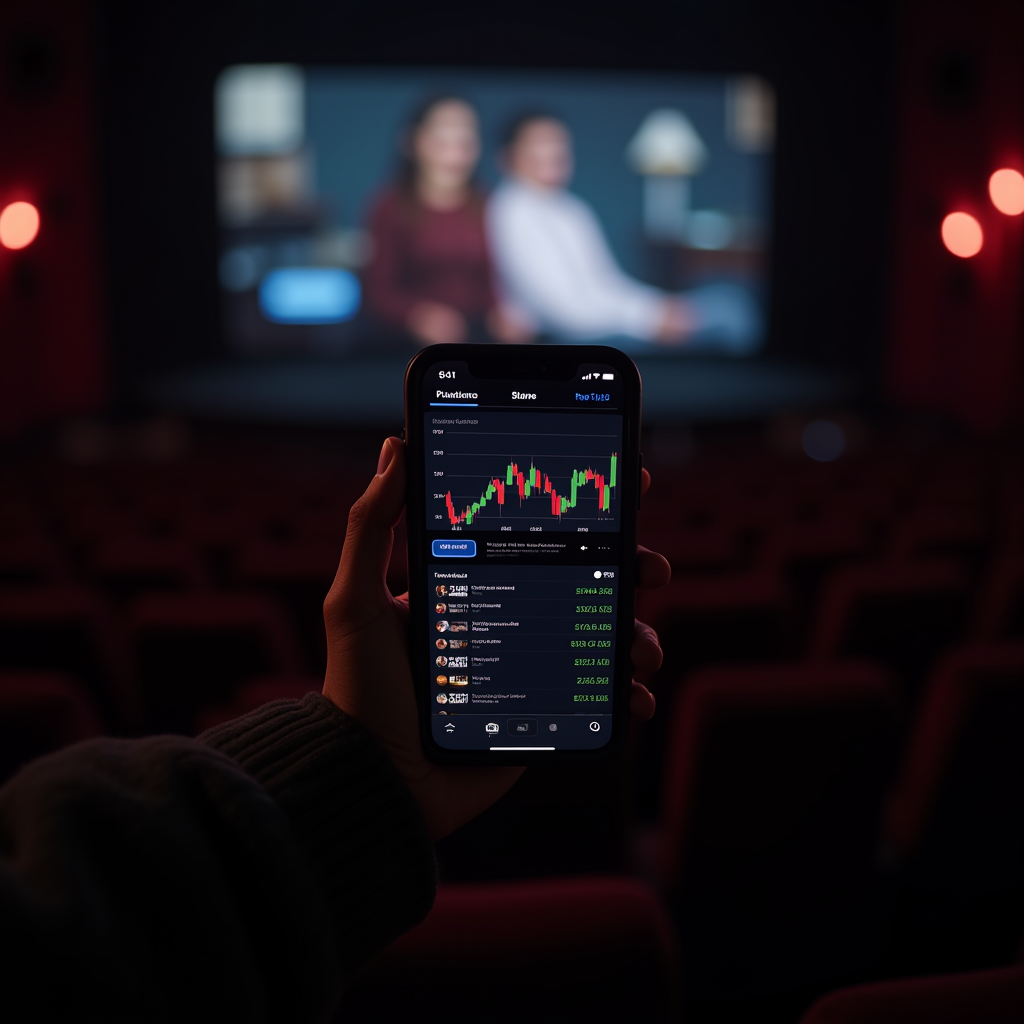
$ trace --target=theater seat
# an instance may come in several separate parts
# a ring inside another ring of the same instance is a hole
[[[676,912],[688,977],[686,1012],[698,1019],[755,1019],[774,1012],[794,1018],[811,995],[866,967],[872,956],[873,867],[884,782],[892,757],[896,703],[895,687],[881,667],[866,665],[708,668],[680,688],[672,705],[659,832],[653,851],[656,873]]]
[[[772,532],[763,543],[758,553],[758,566],[763,572],[779,575],[791,585],[802,610],[810,607],[823,579],[839,565],[864,559],[872,549],[868,529],[858,520],[849,516],[836,516],[806,524],[789,524]]]
[[[301,675],[298,647],[286,614],[277,601],[267,595],[246,593],[168,593],[141,595],[128,610],[131,650],[136,674],[155,729],[190,733],[200,709],[230,700],[238,684],[261,675]]]
[[[339,1022],[415,1021],[425,1024],[519,1024],[524,1021],[590,1024],[599,1021],[675,1022],[678,1018],[679,965],[672,925],[662,905],[648,888],[632,880],[610,877],[586,877],[493,885],[440,885],[434,909],[422,925],[405,934],[380,956],[346,994],[337,1018]]]
[[[1010,956],[1020,936],[1024,917],[1024,712],[1024,641],[962,647],[945,656],[931,675],[908,739],[903,764],[885,811],[885,834],[898,865],[905,945],[921,952],[914,968],[924,970],[987,965]]]
[[[741,561],[740,550],[736,535],[731,526],[718,524],[695,527],[671,521],[653,522],[645,520],[640,542],[668,558],[674,573],[684,573],[688,575],[720,574],[738,569]]]
[[[140,727],[142,710],[137,692],[130,682],[122,636],[109,606],[101,594],[93,589],[72,585],[9,587],[0,589],[0,667],[12,670],[39,670],[60,672],[73,676],[84,684],[108,727],[116,731],[131,732]]]
[[[831,993],[815,1003],[801,1018],[800,1024],[1019,1024],[1024,1014],[1024,966],[1017,965],[1000,969],[931,977],[922,977],[862,985]]]
[[[662,590],[638,593],[638,616],[655,627],[661,637],[666,659],[660,674],[662,679],[676,679],[698,667],[711,663],[754,662],[785,659],[796,653],[795,624],[789,594],[777,575],[743,573],[711,577],[684,577],[675,579]]]
[[[90,578],[115,599],[127,600],[144,591],[170,589],[193,590],[208,587],[212,581],[197,548],[192,544],[176,538],[158,538],[136,535],[121,535],[102,539],[86,559]]]
[[[992,641],[1000,639],[1024,639],[1024,554],[1020,547],[1011,547],[994,555],[982,584],[971,625],[970,636],[975,641]]]
[[[985,517],[976,509],[937,506],[918,508],[902,517],[892,528],[888,542],[889,554],[895,558],[911,558],[924,555],[960,555],[975,558],[983,553],[989,538]]]
[[[235,504],[213,506],[201,504],[186,505],[178,513],[175,523],[177,533],[206,552],[232,550],[246,541],[266,536],[266,524],[256,510]]]
[[[233,577],[239,588],[264,590],[275,596],[288,611],[293,627],[302,645],[306,671],[322,674],[326,666],[326,640],[323,616],[323,604],[335,576],[341,550],[342,536],[340,531],[333,541],[294,541],[282,542],[254,541],[243,546],[236,554]]]
[[[969,572],[959,560],[934,558],[903,562],[880,562],[840,567],[825,582],[807,645],[809,659],[823,661],[845,658],[867,658],[882,661],[892,668],[911,699],[915,697],[938,651],[965,636],[969,623]]]
[[[99,715],[85,687],[73,677],[61,673],[24,671],[18,672],[0,671],[0,786],[20,768],[35,759],[77,742],[99,736],[103,731]]]
[[[4,536],[0,543],[0,585],[18,585],[66,582],[71,576],[63,554],[53,539],[39,531],[31,528]]]

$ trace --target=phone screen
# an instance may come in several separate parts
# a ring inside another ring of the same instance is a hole
[[[452,751],[488,751],[496,754],[599,750],[610,742],[623,670],[619,617],[626,582],[632,623],[632,580],[622,578],[624,520],[634,530],[635,483],[625,487],[624,471],[638,472],[626,437],[624,368],[607,363],[581,362],[560,380],[535,377],[491,379],[475,376],[468,361],[441,361],[428,367],[422,378],[423,536],[419,542],[428,626],[422,649],[413,652],[429,680],[429,733],[437,747]]]

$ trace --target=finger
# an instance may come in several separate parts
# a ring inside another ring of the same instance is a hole
[[[655,630],[646,623],[636,620],[634,638],[630,651],[631,660],[635,668],[641,672],[652,673],[657,671],[661,667],[663,660],[663,653]]]
[[[409,598],[408,591],[393,598],[393,604],[404,626],[408,626],[409,618]]]
[[[350,626],[366,622],[380,612],[389,602],[385,579],[394,539],[394,528],[401,516],[404,505],[405,479],[404,445],[400,439],[393,437],[385,441],[378,464],[378,471],[363,494],[351,508],[340,564],[325,605],[325,614],[335,619],[344,618]]]
[[[637,586],[642,589],[657,589],[667,585],[671,578],[672,571],[670,563],[664,556],[638,544],[637,551],[636,576]]]
[[[641,484],[640,491],[641,495],[646,494],[651,485],[651,476],[647,469],[642,468],[641,473]]]
[[[656,701],[654,695],[640,683],[633,681],[630,698],[630,710],[632,717],[640,721],[648,721],[653,717],[656,707]]]

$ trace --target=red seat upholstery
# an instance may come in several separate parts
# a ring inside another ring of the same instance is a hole
[[[1024,639],[1024,550],[1015,546],[997,552],[991,561],[980,591],[970,631],[971,638],[978,641],[990,641],[1013,638]]]
[[[13,672],[1,671],[0,676],[0,785],[31,760],[80,741],[98,736],[102,733],[100,717],[85,687],[71,676],[48,672]]]
[[[205,550],[233,549],[243,542],[266,535],[264,519],[255,511],[231,502],[225,505],[185,505],[176,517],[175,528],[178,534]]]
[[[823,579],[838,566],[849,562],[863,560],[871,551],[871,542],[867,527],[855,517],[843,516],[829,518],[808,523],[790,524],[771,533],[762,544],[757,557],[759,568],[766,573],[778,575],[787,580],[798,598],[802,609],[811,605]]]
[[[676,578],[663,590],[638,593],[638,616],[656,627],[666,656],[661,678],[675,679],[697,667],[711,663],[780,660],[796,653],[795,625],[788,591],[777,577],[767,574],[737,574],[717,577]]]
[[[345,1021],[411,1021],[453,1024],[520,1022],[670,1021],[677,1021],[679,968],[672,924],[659,901],[646,886],[623,878],[593,877],[493,885],[441,885],[434,908],[425,922],[396,941],[345,995]]]
[[[288,618],[278,602],[266,595],[245,593],[144,594],[129,607],[130,642],[135,668],[155,728],[189,732],[200,709],[228,701],[239,683],[263,675],[301,675],[301,661]]]
[[[931,977],[924,977],[862,985],[831,993],[818,1001],[801,1018],[800,1024],[938,1024],[1018,1024],[1024,1014],[1024,966],[1019,965],[1000,969]]]
[[[975,556],[982,554],[990,538],[986,519],[978,509],[939,506],[918,508],[904,516],[893,526],[888,543],[889,553],[896,558],[908,558],[929,554],[953,554]]]
[[[247,589],[260,589],[273,594],[289,612],[293,627],[302,644],[307,671],[322,674],[326,666],[326,642],[323,615],[323,604],[336,573],[342,544],[341,525],[334,540],[272,542],[259,540],[245,545],[237,552],[233,573],[236,584]]]
[[[920,969],[984,965],[1011,956],[1024,920],[1024,707],[1024,641],[962,647],[945,656],[931,675],[908,739],[904,761],[885,813],[886,836],[901,865],[902,917],[907,934],[904,942],[921,951]]]
[[[691,672],[709,664],[789,660],[797,654],[796,615],[787,589],[776,575],[743,573],[719,576],[677,578],[660,591],[638,591],[637,616],[657,629],[665,660],[653,683],[663,698],[677,685],[685,685]],[[655,813],[663,772],[663,754],[668,723],[664,715],[659,715],[635,729],[634,753],[637,778],[637,809],[644,819]]]
[[[720,524],[696,527],[670,521],[654,522],[644,519],[640,542],[664,555],[672,566],[674,572],[692,575],[710,573],[720,573],[737,570],[741,566],[740,547],[732,526]]]
[[[120,535],[105,538],[96,545],[87,561],[91,579],[117,599],[128,599],[146,590],[177,589],[188,590],[205,588],[211,584],[210,575],[197,549],[190,543],[174,538],[157,538],[135,535]]]
[[[12,587],[0,589],[0,667],[13,670],[41,670],[65,673],[83,681],[109,728],[119,731],[133,731],[141,726],[141,707],[136,690],[130,684],[123,640],[106,600],[96,590],[70,585]]]
[[[841,567],[826,581],[807,645],[810,659],[869,658],[885,662],[894,670],[909,694],[915,694],[938,652],[964,635],[968,627],[969,575],[965,565],[957,560],[939,558],[907,562],[885,562]]]
[[[34,527],[4,536],[0,543],[0,583],[17,585],[65,582],[70,578],[70,571],[62,552],[54,539]]]
[[[870,960],[870,944],[866,939],[874,896],[873,863],[884,782],[891,759],[896,699],[893,685],[880,667],[867,665],[707,668],[679,690],[672,705],[657,860],[658,874],[676,909],[688,972],[687,1011],[698,1017],[714,1010],[722,1020],[774,1012],[796,1014],[808,997]]]

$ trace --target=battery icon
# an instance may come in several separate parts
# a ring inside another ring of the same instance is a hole
[[[614,380],[614,373],[605,373],[601,375],[603,380]]]

